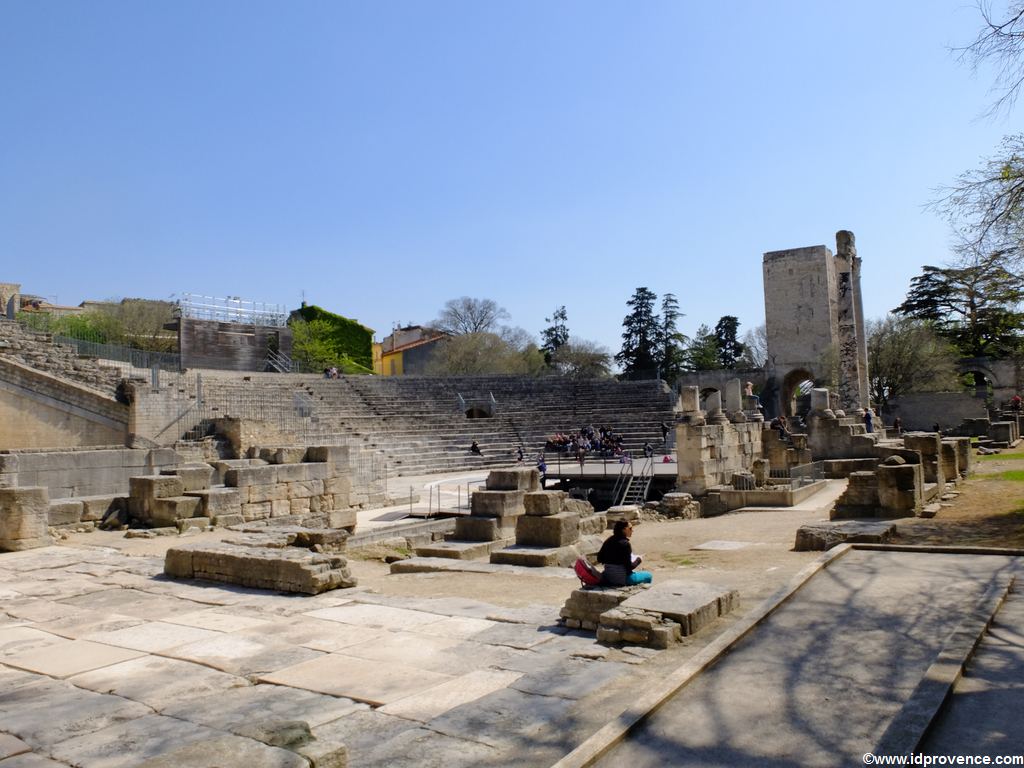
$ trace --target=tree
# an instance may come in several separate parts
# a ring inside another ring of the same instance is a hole
[[[500,321],[510,317],[508,312],[491,299],[478,299],[465,296],[446,302],[433,326],[439,330],[455,335],[496,332]]]
[[[746,332],[743,337],[743,352],[739,364],[741,368],[749,370],[766,368],[768,354],[766,324],[762,324]]]
[[[654,306],[657,296],[646,287],[638,287],[626,304],[632,309],[623,320],[624,331],[622,335],[623,342],[621,350],[614,358],[623,368],[623,373],[627,378],[654,377],[657,373],[657,369],[660,355],[659,342],[662,332],[661,324],[654,314]]]
[[[714,329],[714,333],[718,349],[718,357],[722,368],[734,368],[742,356],[744,349],[743,345],[737,338],[739,322],[737,317],[728,315],[720,318]]]
[[[952,186],[943,188],[932,206],[944,214],[969,247],[982,252],[1002,251],[1005,259],[1011,259],[1014,264],[1020,261],[1024,232],[1024,133],[1004,136],[1001,149],[978,168],[962,174]],[[993,114],[1013,106],[1024,82],[1024,1],[1014,0],[999,14],[994,13],[991,3],[979,2],[983,23],[973,42],[960,49],[961,59],[969,62],[976,69],[982,64],[993,64],[997,72],[993,90],[1000,94],[988,112]]]
[[[701,325],[685,353],[685,359],[686,369],[690,371],[700,371],[717,370],[722,368],[720,357],[720,352],[716,335],[707,325]]]
[[[611,364],[612,360],[609,350],[595,342],[581,339],[568,341],[559,347],[552,358],[552,362],[559,372],[567,377],[579,379],[590,378],[608,378],[611,374]]]
[[[891,400],[908,393],[926,391],[950,391],[958,388],[957,359],[956,350],[934,330],[929,322],[904,316],[890,315],[881,320],[872,321],[867,324],[867,340],[870,400],[884,408]]]
[[[567,316],[566,309],[564,305],[556,309],[551,318],[545,318],[545,322],[551,324],[541,332],[542,344],[540,348],[545,357],[546,364],[551,365],[553,357],[561,347],[569,341],[569,329],[567,325]]]
[[[524,375],[536,375],[544,366],[543,356],[532,340],[520,349],[497,333],[471,333],[448,337],[437,345],[427,366],[427,372],[434,375],[517,374]]]
[[[309,321],[295,315],[289,321],[289,327],[292,333],[292,344],[291,357],[296,370],[319,372],[327,368],[336,367],[342,374],[362,374],[373,373],[370,369],[353,360],[345,351],[338,338],[336,325],[325,317],[315,317]]]
[[[684,335],[678,331],[677,324],[678,318],[683,316],[678,310],[678,302],[674,294],[668,292],[662,297],[661,312],[661,324],[659,338],[659,345],[660,351],[657,362],[660,377],[672,385],[685,368],[685,359],[684,346],[688,341]]]
[[[894,310],[898,314],[930,322],[936,331],[955,345],[963,356],[1007,355],[1020,344],[1018,330],[1024,317],[1018,309],[1024,297],[1024,279],[1009,272],[1001,262],[1000,253],[988,258],[975,260],[957,267],[938,267],[927,265],[922,268],[922,274],[912,279],[910,289],[904,302]]]

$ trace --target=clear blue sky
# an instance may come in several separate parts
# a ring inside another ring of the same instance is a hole
[[[395,323],[429,323],[447,299],[464,295],[494,299],[511,313],[511,322],[537,335],[557,305],[566,305],[571,333],[618,351],[626,301],[638,285],[678,295],[686,334],[729,313],[741,318],[741,333],[763,322],[762,252],[833,242],[836,229],[853,229],[862,259],[865,315],[878,318],[898,304],[921,265],[948,259],[949,227],[923,207],[938,187],[979,162],[1017,122],[978,118],[991,102],[991,71],[974,74],[948,48],[971,41],[981,19],[969,0],[821,2],[544,2],[159,0],[0,0],[0,279],[62,303],[120,297],[165,298],[187,292],[298,306],[302,299],[358,320],[385,336]]]

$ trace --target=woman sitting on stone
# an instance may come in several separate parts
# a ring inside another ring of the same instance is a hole
[[[633,556],[630,540],[633,530],[631,523],[620,519],[614,524],[613,533],[603,544],[597,556],[598,562],[604,565],[602,583],[609,586],[622,586],[652,583],[652,573],[645,571],[636,571],[635,568],[640,565],[641,558]]]

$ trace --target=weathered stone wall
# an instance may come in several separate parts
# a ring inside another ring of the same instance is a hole
[[[112,392],[107,396],[5,358],[0,358],[0,448],[35,448],[125,444],[127,438],[128,408],[114,399]]]
[[[742,423],[710,424],[697,426],[683,423],[677,425],[677,454],[678,462],[677,491],[703,496],[713,486],[729,484],[733,473],[751,470],[754,460],[762,456],[762,422],[746,422]]]
[[[984,399],[967,392],[952,392],[950,393],[925,393],[904,395],[892,401],[884,416],[886,422],[891,423],[893,418],[900,417],[904,430],[931,430],[936,423],[945,431],[955,429],[966,420],[988,418]]]
[[[17,551],[49,545],[53,542],[48,532],[48,516],[49,500],[45,488],[36,487],[26,488],[0,488],[0,551]]]
[[[142,450],[123,448],[15,452],[0,454],[0,487],[42,486],[46,488],[50,499],[113,494],[127,494],[131,476],[155,473],[181,463],[181,457],[171,449]]]

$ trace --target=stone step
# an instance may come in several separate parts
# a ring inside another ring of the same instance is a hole
[[[483,542],[461,541],[452,540],[443,542],[437,542],[421,547],[416,547],[414,551],[418,557],[455,559],[460,560],[469,560],[486,559],[493,551],[504,548],[513,543],[514,539],[501,539],[494,541]]]

